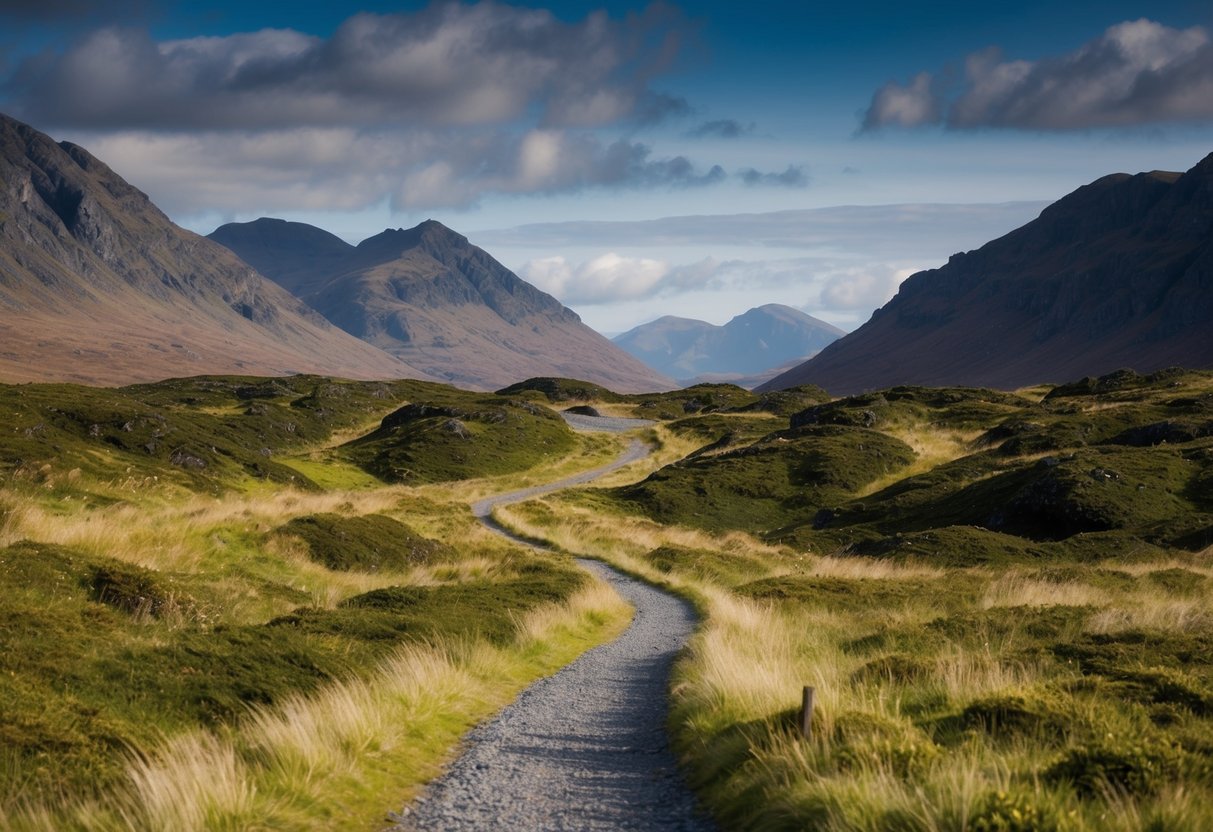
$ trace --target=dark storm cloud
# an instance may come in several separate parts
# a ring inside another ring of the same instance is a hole
[[[752,168],[745,169],[738,174],[745,184],[751,186],[761,186],[806,187],[810,179],[802,166],[789,165],[783,172],[762,172]]]
[[[730,119],[720,119],[706,122],[689,131],[687,135],[696,138],[724,138],[728,139],[739,138],[753,132],[756,126],[752,123],[746,125],[736,120]]]
[[[876,92],[863,121],[864,129],[944,123],[958,129],[989,127],[1053,130],[1065,130],[1213,120],[1213,44],[1206,30],[1198,26],[1181,31],[1144,19],[1118,24],[1074,52],[1037,61],[1005,60],[996,48],[969,55],[959,93],[946,98],[936,90],[933,77],[923,72],[905,87],[892,82]]]
[[[6,85],[20,115],[39,124],[109,129],[262,129],[305,126],[373,126],[389,124],[464,126],[500,124],[533,113],[546,126],[594,126],[638,119],[650,121],[688,110],[685,102],[650,89],[650,82],[677,58],[684,26],[680,14],[663,6],[619,20],[597,12],[576,23],[565,23],[546,11],[483,3],[474,5],[436,4],[414,14],[358,14],[346,20],[328,40],[289,30],[264,30],[227,36],[156,42],[144,29],[110,28],[95,31],[62,52],[47,53],[24,61]]]

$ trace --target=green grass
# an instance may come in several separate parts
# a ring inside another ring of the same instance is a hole
[[[367,515],[350,517],[334,514],[297,516],[276,530],[279,534],[297,537],[302,540],[311,559],[333,570],[402,571],[409,567],[455,557],[456,553],[452,546],[421,536],[401,522],[383,515]]]
[[[987,391],[900,388],[808,407],[791,416],[795,428],[757,437],[732,432],[729,413],[676,418],[666,426],[701,448],[631,487],[556,496],[499,509],[498,520],[583,555],[596,556],[694,598],[707,620],[676,670],[671,725],[692,782],[724,828],[858,830],[1205,830],[1213,825],[1213,533],[1210,427],[1213,422],[1213,374],[1169,371],[1147,377],[1120,373],[1023,396]],[[796,709],[802,684],[818,688],[813,741],[796,736]],[[930,463],[906,454],[910,447],[931,451]]]
[[[612,491],[617,501],[662,522],[679,523],[717,530],[729,528],[762,531],[784,526],[798,518],[837,504],[869,482],[913,461],[913,451],[898,439],[860,427],[816,426],[775,432],[756,441],[712,455],[694,456],[659,470],[641,482]]]
[[[385,482],[418,483],[447,481],[511,473],[531,468],[543,461],[553,461],[570,452],[575,446],[573,434],[560,416],[543,406],[522,399],[450,394],[412,403],[386,416],[378,429],[349,443],[341,450],[344,456]]]
[[[246,786],[266,796],[255,818],[279,828],[312,828],[354,815],[369,823],[431,773],[462,732],[538,674],[548,672],[621,626],[626,615],[615,599],[578,600],[591,590],[584,573],[558,558],[527,554],[486,532],[473,520],[459,486],[392,486],[344,457],[352,446],[398,460],[417,439],[406,403],[422,401],[468,421],[471,448],[435,443],[428,479],[503,475],[474,487],[487,493],[528,477],[533,466],[559,471],[597,464],[618,443],[572,434],[556,414],[538,404],[418,382],[367,383],[298,376],[278,379],[223,377],[180,379],[113,390],[61,385],[0,386],[0,409],[13,435],[0,438],[0,753],[0,828],[99,828],[242,828],[255,817],[218,804],[170,822],[140,780],[140,766],[223,765],[208,749],[233,746]],[[335,713],[329,722],[366,719],[372,742],[416,742],[405,757],[366,753],[329,761],[340,750],[321,745],[302,752],[316,775],[300,783],[290,760],[267,757],[258,727],[291,709],[332,709],[360,691],[379,691],[352,716]],[[219,787],[226,775],[163,774],[170,789]],[[395,670],[405,655],[410,673],[439,673],[432,696]],[[183,807],[211,805],[214,796],[174,800]],[[202,744],[175,763],[173,748]],[[401,727],[373,727],[390,712]]]

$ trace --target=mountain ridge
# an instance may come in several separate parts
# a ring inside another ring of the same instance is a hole
[[[1125,366],[1145,373],[1174,365],[1213,367],[1213,158],[1212,153],[1186,173],[1157,171],[1103,176],[1047,206],[1035,220],[975,250],[954,255],[943,267],[912,274],[889,303],[875,312],[867,323],[807,362],[759,387],[772,390],[810,382],[839,395],[902,384],[986,386],[1007,389],[1077,377],[1102,375]]]
[[[265,219],[219,227],[209,237],[231,247],[235,254],[265,261],[266,275],[297,295],[334,324],[432,376],[460,385],[495,389],[535,376],[559,376],[580,378],[628,393],[672,388],[673,381],[643,364],[582,323],[579,316],[554,298],[526,282],[464,236],[431,219],[411,229],[388,229],[344,250],[325,243],[334,259],[309,259],[294,252],[291,234],[305,241],[320,240],[313,226]]]
[[[0,379],[8,381],[70,381],[94,384],[118,384],[192,374],[236,373],[274,375],[315,372],[359,378],[420,377],[420,372],[344,333],[219,245],[175,225],[147,196],[78,144],[59,142],[30,126],[0,113],[0,309],[7,311],[0,323]]]

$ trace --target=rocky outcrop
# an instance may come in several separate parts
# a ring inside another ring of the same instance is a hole
[[[1174,365],[1213,367],[1213,154],[1186,173],[1118,174],[1101,178],[1046,208],[1038,219],[976,251],[954,255],[944,267],[911,275],[891,302],[875,312],[869,322],[807,362],[767,383],[770,390],[805,383],[817,383],[838,394],[902,384],[965,385],[1009,388],[1088,375],[1097,376],[1125,366],[1144,372]]]

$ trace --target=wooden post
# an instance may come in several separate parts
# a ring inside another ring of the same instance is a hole
[[[814,705],[815,692],[815,688],[811,686],[805,686],[803,689],[802,706],[800,717],[800,728],[803,737],[808,740],[812,740],[812,717]]]

